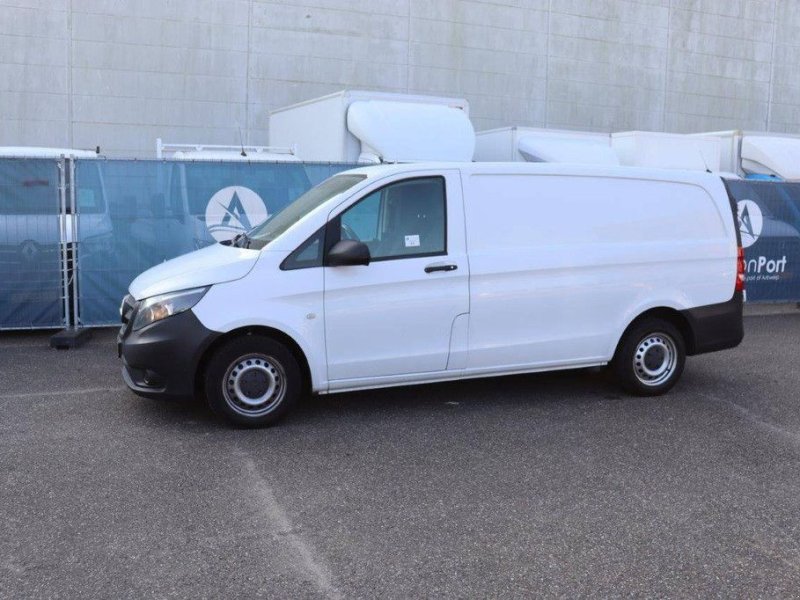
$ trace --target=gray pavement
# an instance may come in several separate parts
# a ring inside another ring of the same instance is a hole
[[[5,334],[0,345],[0,597],[126,598],[189,597],[348,598],[590,596],[796,597],[800,588],[800,311],[746,317],[746,341],[736,350],[689,359],[683,380],[667,398],[641,399],[624,396],[602,373],[587,371],[499,378],[312,398],[278,427],[255,431],[236,430],[218,422],[200,405],[142,400],[123,389],[111,332],[99,332],[88,346],[70,351],[49,350],[45,334]]]

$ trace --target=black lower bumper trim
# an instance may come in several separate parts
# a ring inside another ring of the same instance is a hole
[[[189,397],[193,395],[196,372],[203,354],[212,342],[221,334],[204,327],[191,310],[168,318],[137,331],[126,331],[118,341],[118,350],[123,362],[123,378],[127,386],[137,394],[147,397]]]
[[[717,351],[734,347],[739,345],[744,338],[743,321],[743,292],[735,292],[732,298],[727,302],[699,307],[682,311],[691,328],[693,339],[689,345],[688,354],[692,355]]]

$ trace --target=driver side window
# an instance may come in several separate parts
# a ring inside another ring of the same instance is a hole
[[[372,260],[383,260],[421,256],[430,256],[446,253],[446,202],[444,177],[424,177],[393,183],[367,196],[341,214],[339,218],[341,239],[350,239],[362,242],[368,246]]]

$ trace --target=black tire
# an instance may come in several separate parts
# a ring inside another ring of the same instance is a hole
[[[204,389],[207,402],[213,412],[237,425],[248,427],[261,427],[270,425],[280,420],[295,406],[304,390],[303,379],[301,369],[293,353],[282,344],[269,337],[261,335],[245,335],[228,341],[214,352],[207,365],[204,375]]]
[[[631,326],[623,335],[611,364],[612,371],[619,384],[629,393],[640,396],[655,396],[667,393],[676,383],[682,375],[686,360],[685,341],[682,335],[676,327],[668,321],[656,318],[644,318]]]

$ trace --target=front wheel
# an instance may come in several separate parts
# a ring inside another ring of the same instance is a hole
[[[229,340],[215,352],[208,363],[205,374],[205,394],[209,407],[217,414],[238,425],[257,427],[273,424],[287,414],[297,402],[303,390],[303,380],[299,364],[292,353],[283,345],[269,337],[257,335],[247,335]]]
[[[673,387],[680,377],[684,368],[686,355],[685,350],[685,343],[681,334],[670,322],[655,318],[646,318],[629,329],[622,339],[612,362],[612,369],[622,387],[632,394],[643,396],[654,396],[666,393]]]

